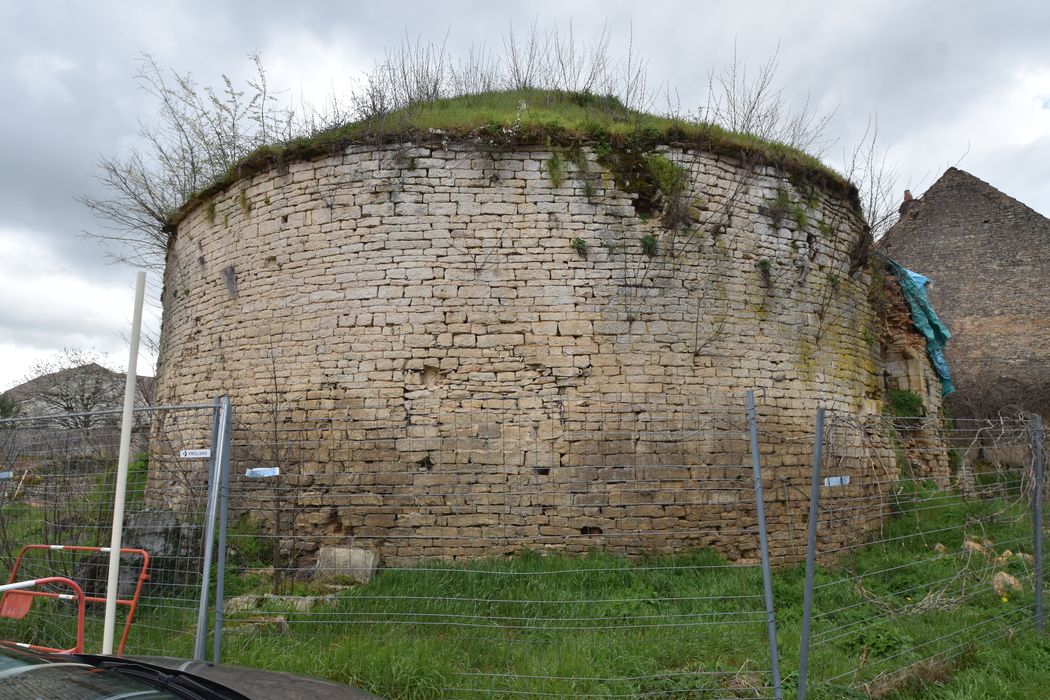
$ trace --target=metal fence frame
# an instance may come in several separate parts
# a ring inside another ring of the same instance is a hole
[[[206,503],[201,529],[200,578],[193,645],[193,658],[204,659],[210,650],[213,662],[222,661],[227,598],[224,586],[229,570],[228,551],[239,535],[230,531],[232,502],[231,472],[236,439],[235,408],[225,395],[208,404],[136,408],[137,415],[149,417],[182,411],[211,412],[210,444],[206,468],[201,471],[207,479]],[[819,407],[815,413],[811,468],[808,483],[808,518],[806,523],[802,613],[796,698],[804,700],[815,679],[810,659],[822,648],[813,642],[814,615],[820,612],[815,600],[817,559],[823,554],[818,536],[825,468],[829,456],[826,411]],[[770,498],[763,486],[772,478],[763,472],[763,437],[753,391],[746,393],[742,418],[746,419],[747,452],[750,459],[750,485],[754,499],[755,526],[762,577],[762,597],[769,667],[762,670],[769,673],[771,697],[782,700],[785,690],[780,668],[781,662],[773,581],[776,574],[770,555],[766,510]],[[1032,583],[1034,590],[1032,626],[1041,633],[1044,629],[1044,591],[1043,500],[1046,496],[1044,443],[1046,438],[1039,415],[1009,423],[1010,430],[1027,430],[1030,455],[1030,474],[1017,476],[1032,481],[1028,506],[1031,512]],[[34,418],[30,417],[0,420],[0,432],[42,421],[119,415],[119,410]],[[210,594],[211,585],[215,586],[214,599]]]
[[[65,477],[57,465],[67,459],[84,460],[76,454],[90,448],[93,469],[82,475],[68,477],[84,484],[68,494],[53,488],[42,496],[49,505],[38,512],[41,527],[47,528],[47,508],[53,508],[56,513],[64,512],[66,505],[54,503],[53,499],[69,499],[70,508],[82,494],[75,492],[88,488],[99,509],[105,507],[107,494],[99,491],[116,478],[117,426],[122,410],[113,410],[19,417],[0,420],[0,437],[7,437],[3,447],[3,498],[0,502],[0,516],[10,518],[12,505],[7,498],[11,480],[20,474],[20,483],[13,487],[17,497],[27,481]],[[176,545],[194,550],[209,548],[214,535],[214,513],[220,510],[220,491],[216,477],[228,466],[221,456],[228,453],[230,437],[230,403],[228,397],[220,397],[210,404],[179,404],[136,407],[133,412],[136,426],[135,452],[172,461],[202,458],[198,437],[192,437],[193,444],[181,444],[182,430],[211,442],[206,451],[207,466],[200,471],[207,477],[205,502],[211,507],[211,515],[201,523],[202,543]],[[197,564],[187,561],[178,565],[186,567],[183,573],[173,572],[177,577],[190,576],[197,579],[198,620],[194,633],[194,657],[204,659],[203,648],[210,630],[208,622],[208,586],[203,583],[211,580],[211,555],[196,555]],[[46,561],[31,562],[34,567],[62,566],[95,571],[98,564],[73,559],[78,547],[63,547],[54,542]],[[124,522],[124,542],[128,542],[128,524],[137,516],[151,512],[147,497],[159,499],[162,495],[152,494],[148,474],[138,495],[145,509],[126,511]],[[108,551],[110,524],[91,525],[103,553]],[[178,454],[180,446],[195,456],[185,458]],[[204,417],[210,414],[210,429],[205,427]],[[154,579],[163,578],[166,574],[154,571]],[[60,552],[66,559],[51,562]],[[197,485],[187,482],[186,489],[193,489]],[[190,574],[198,565],[200,570],[197,575]],[[225,410],[226,422],[218,420]],[[130,650],[135,650],[133,634]]]

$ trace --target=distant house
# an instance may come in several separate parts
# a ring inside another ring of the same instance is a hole
[[[957,415],[985,415],[1010,406],[1047,413],[1050,408],[1050,220],[972,175],[952,167],[920,198],[912,200],[907,192],[899,220],[877,244],[879,250],[906,267],[931,279],[929,294],[934,307],[953,333],[945,351],[957,389],[949,404]]]
[[[38,416],[54,414],[83,414],[122,407],[125,387],[125,374],[113,371],[94,363],[84,365],[42,375],[19,385],[5,392],[5,396],[17,402],[21,415]],[[154,377],[138,376],[136,403],[145,405],[152,401]],[[80,427],[91,427],[93,419],[86,417],[74,423]]]

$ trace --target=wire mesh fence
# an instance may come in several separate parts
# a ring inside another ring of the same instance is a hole
[[[1041,553],[1035,542],[1033,505],[1039,502],[1037,435],[1030,420],[964,421],[829,413],[817,440],[812,414],[759,398],[753,422],[742,400],[710,401],[667,395],[656,401],[608,394],[581,398],[411,400],[400,413],[365,398],[318,418],[304,407],[237,407],[226,438],[212,405],[138,412],[123,542],[152,558],[128,637],[127,653],[203,656],[197,621],[212,618],[213,656],[234,663],[301,672],[348,682],[388,697],[658,697],[727,698],[884,696],[915,681],[951,671],[983,644],[1032,626]],[[79,581],[90,598],[105,594],[105,553],[72,548],[108,545],[118,432],[113,415],[83,425],[61,417],[0,422],[0,448],[7,479],[0,479],[0,556],[10,572],[23,545],[38,543],[18,564],[17,578],[64,574]],[[5,637],[65,649],[74,631],[70,600],[38,599],[20,620],[0,602],[0,633]],[[200,613],[209,493],[220,516],[216,595]],[[216,441],[229,438],[229,491],[211,490]],[[88,603],[87,648],[100,646],[102,605]],[[132,595],[137,559],[123,558],[120,598]],[[819,446],[818,500],[812,503],[814,450]],[[815,572],[808,592],[802,564],[811,553]],[[811,506],[816,508],[812,546],[807,541]],[[130,608],[119,610],[117,638]]]
[[[774,697],[746,414],[683,404],[642,406],[604,396],[518,410],[518,404],[482,407],[416,402],[404,431],[391,431],[384,409],[359,406],[345,420],[305,421],[288,414],[238,412],[234,434],[228,569],[233,582],[225,607],[223,658],[260,659],[271,653],[273,636],[298,649],[321,649],[332,658],[352,659],[353,681],[393,695],[408,682],[430,689],[435,697]],[[406,678],[392,678],[389,669],[368,667],[378,659],[391,660]],[[366,586],[354,581],[371,577],[378,558],[383,568]]]
[[[814,697],[837,697],[854,690],[880,698],[929,679],[946,677],[980,646],[1032,626],[1034,617],[1037,552],[1033,519],[1038,461],[1030,423],[1023,418],[977,421],[912,418],[860,420],[851,416],[829,416],[817,514],[817,532],[853,528],[861,518],[872,524],[866,536],[841,545],[816,547],[818,567],[814,582],[810,673]],[[874,440],[889,442],[892,451],[867,450],[882,459],[859,472],[843,468],[841,457]]]
[[[0,567],[7,582],[59,576],[73,580],[86,595],[85,649],[100,650],[120,431],[120,411],[0,420]],[[208,449],[212,435],[213,407],[136,409],[125,511],[123,546],[130,549],[120,557],[117,616],[117,638],[129,653],[189,653],[192,643],[201,582],[205,483],[199,480],[197,460],[180,456],[185,450]],[[59,650],[71,648],[75,639],[76,602],[43,594],[69,594],[69,585],[58,583],[30,588],[36,594],[7,592],[0,605],[0,637]],[[175,507],[168,497],[171,486],[178,484],[186,495]]]

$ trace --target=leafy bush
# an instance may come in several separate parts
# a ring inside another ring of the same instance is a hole
[[[918,417],[925,416],[925,408],[921,397],[914,392],[907,390],[890,389],[888,395],[888,408],[891,415],[898,417]]]

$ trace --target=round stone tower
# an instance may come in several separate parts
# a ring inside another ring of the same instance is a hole
[[[157,397],[161,403],[201,402],[229,393],[237,420],[236,468],[277,464],[282,444],[301,444],[295,460],[284,459],[282,477],[300,493],[289,526],[327,536],[366,538],[389,560],[484,554],[538,542],[580,550],[609,543],[630,550],[711,544],[736,557],[754,556],[753,544],[725,535],[693,539],[702,522],[751,518],[753,493],[737,488],[679,500],[660,491],[670,484],[728,477],[725,470],[747,464],[741,396],[754,388],[766,427],[800,439],[767,456],[769,473],[793,478],[807,475],[815,406],[862,412],[881,391],[865,262],[868,238],[852,188],[824,173],[781,164],[752,152],[678,145],[623,149],[584,140],[572,146],[519,145],[436,135],[431,142],[345,145],[328,153],[259,167],[189,203],[173,220],[165,277]],[[694,435],[724,419],[734,439],[691,447],[659,435]],[[806,498],[771,506],[770,526],[804,517]],[[774,540],[774,554],[787,554],[793,543]],[[635,496],[615,495],[625,481]]]

